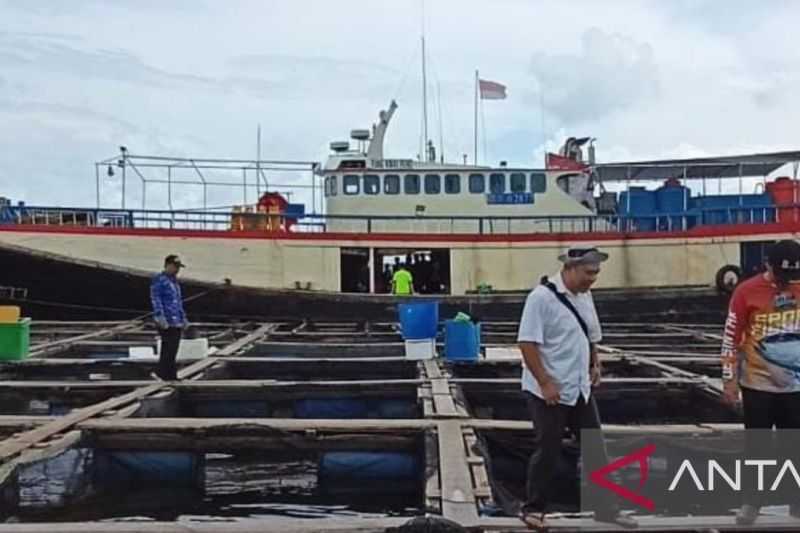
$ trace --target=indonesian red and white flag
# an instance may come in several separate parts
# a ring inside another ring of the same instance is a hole
[[[479,81],[480,98],[486,100],[493,100],[504,99],[507,97],[505,85],[496,82],[480,79]]]

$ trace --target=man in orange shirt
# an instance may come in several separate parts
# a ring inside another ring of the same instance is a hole
[[[783,240],[775,244],[768,253],[767,272],[755,276],[740,284],[732,295],[722,343],[722,362],[725,399],[731,404],[738,403],[741,394],[745,430],[800,429],[800,243],[793,240]],[[735,519],[741,525],[752,525],[758,517],[761,503],[757,495],[745,493],[744,502]],[[760,451],[752,440],[758,432],[750,432],[746,437],[748,455]],[[791,515],[800,519],[800,503],[789,506]]]

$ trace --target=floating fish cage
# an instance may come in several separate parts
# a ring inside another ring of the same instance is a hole
[[[512,530],[521,528],[516,513],[524,494],[525,464],[535,448],[533,429],[520,385],[521,361],[515,342],[517,323],[483,321],[481,355],[476,361],[407,360],[398,323],[294,321],[278,322],[198,323],[193,336],[207,340],[207,354],[179,361],[181,381],[164,383],[149,377],[156,365],[156,332],[146,322],[36,322],[32,323],[30,357],[0,365],[0,533],[26,523],[27,531],[52,531],[55,523],[91,524],[89,531],[124,532],[134,521],[138,531],[169,531],[173,525],[207,531],[280,531],[357,530],[382,531],[423,515],[445,518],[481,530]],[[605,368],[604,384],[596,392],[611,452],[633,427],[678,445],[675,428],[682,428],[709,445],[725,438],[725,431],[741,426],[740,414],[720,401],[719,324],[606,324],[600,352]],[[578,509],[576,452],[567,447],[559,471],[559,516],[551,519],[551,530],[573,530],[588,524]],[[720,529],[733,522],[729,509],[712,516],[695,517],[693,510],[674,505],[671,516],[641,517],[641,529],[714,527]],[[785,528],[787,522],[770,517],[764,527]],[[442,346],[444,327],[439,326],[437,342]]]

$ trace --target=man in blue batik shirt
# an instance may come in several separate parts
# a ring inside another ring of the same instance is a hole
[[[177,370],[176,359],[181,340],[182,332],[188,324],[183,306],[181,291],[177,278],[180,269],[185,266],[176,255],[168,255],[164,262],[164,270],[152,279],[150,293],[153,310],[153,317],[161,337],[161,348],[156,377],[165,380],[177,380]]]

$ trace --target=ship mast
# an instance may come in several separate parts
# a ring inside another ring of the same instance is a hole
[[[426,64],[425,42],[424,29],[424,18],[423,21],[423,33],[421,38],[422,52],[422,76],[423,112],[423,153],[426,153],[426,149],[429,140],[428,133],[427,95],[427,87]]]

